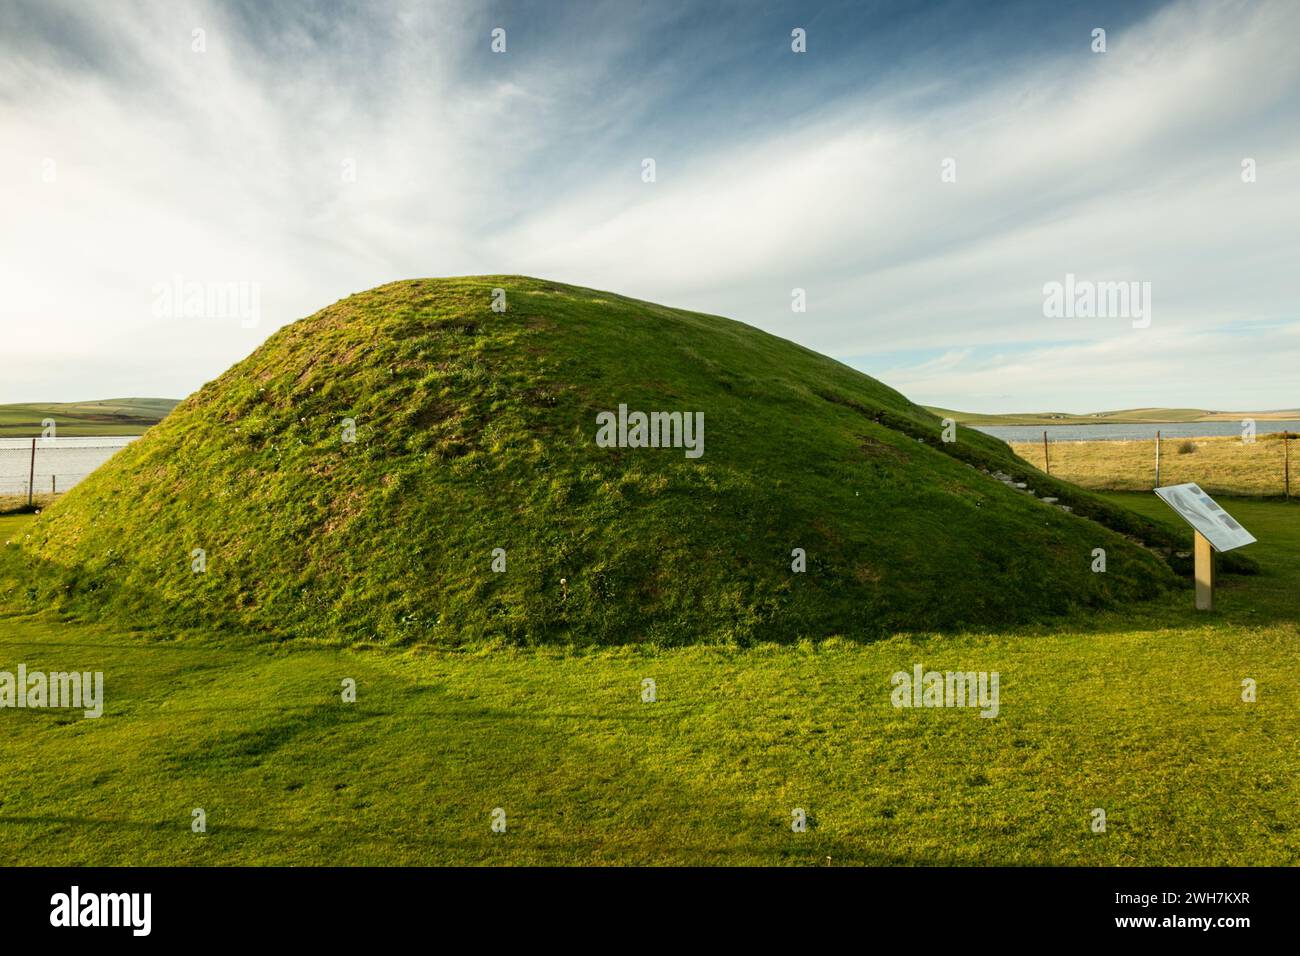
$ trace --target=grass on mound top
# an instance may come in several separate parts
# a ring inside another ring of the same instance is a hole
[[[491,276],[395,282],[348,298],[276,332],[253,354],[204,387],[36,520],[6,559],[26,561],[28,600],[78,613],[238,628],[329,642],[747,643],[1008,624],[1153,596],[1176,580],[1167,563],[1142,543],[1168,551],[1177,543],[1168,528],[1036,471],[999,441],[963,428],[951,444],[942,441],[940,420],[878,381],[812,351],[734,321],[537,279]],[[624,404],[632,411],[702,412],[705,423],[703,456],[689,459],[682,448],[598,447],[596,416]],[[986,473],[999,470],[1073,507],[1070,514]],[[505,289],[506,311],[492,311],[493,289]],[[1097,548],[1106,550],[1106,573],[1092,571]],[[806,554],[806,571],[792,571],[796,548]]]

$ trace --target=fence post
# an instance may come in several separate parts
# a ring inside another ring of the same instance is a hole
[[[36,450],[36,437],[32,439],[28,489],[29,492],[28,501],[29,508],[33,503],[34,487],[34,466]]]
[[[1161,431],[1157,430],[1155,450],[1155,483],[1156,487],[1160,487],[1160,453]]]
[[[1284,492],[1285,498],[1289,499],[1290,495],[1289,486],[1289,431],[1284,430],[1283,436],[1284,454]]]
[[[1043,430],[1043,441],[1045,465],[1045,470],[1046,474],[1050,475],[1050,464],[1048,448],[1048,442],[1047,431]]]

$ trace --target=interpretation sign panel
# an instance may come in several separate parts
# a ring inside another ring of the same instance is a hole
[[[1197,531],[1209,541],[1216,551],[1223,552],[1254,543],[1257,539],[1245,529],[1195,483],[1187,483],[1154,489],[1156,493]]]

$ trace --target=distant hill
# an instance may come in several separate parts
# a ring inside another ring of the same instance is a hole
[[[1196,423],[1220,421],[1238,421],[1247,417],[1259,420],[1289,420],[1300,419],[1300,409],[1240,412],[1182,408],[1143,408],[1081,414],[1047,412],[989,414],[965,412],[925,405],[926,410],[942,418],[951,418],[960,424],[971,425],[1024,425]]]
[[[104,400],[67,403],[34,403],[0,404],[0,437],[33,437],[42,434],[44,419],[54,419],[59,437],[139,435],[166,416],[179,401],[174,399],[150,398],[117,398]]]
[[[1182,542],[1175,533],[1031,467],[997,439],[963,428],[946,444],[940,421],[885,385],[831,359],[741,323],[579,287],[515,276],[400,281],[352,296],[282,329],[45,511],[26,535],[22,551],[51,575],[35,600],[70,603],[98,615],[110,607],[210,627],[224,622],[268,636],[346,642],[657,644],[784,642],[835,635],[861,640],[894,630],[998,626],[1155,595],[1178,580],[1162,558]],[[704,415],[703,446],[643,447],[601,420],[622,407],[632,415],[650,412]],[[1107,574],[1090,570],[1098,546],[1108,552]],[[491,310],[498,287],[509,295],[506,312]],[[204,574],[193,573],[193,549],[203,549]]]

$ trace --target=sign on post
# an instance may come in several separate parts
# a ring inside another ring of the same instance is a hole
[[[1195,532],[1194,551],[1194,573],[1196,589],[1196,609],[1201,610],[1213,610],[1214,553],[1232,550],[1256,542],[1256,538],[1245,529],[1194,482],[1154,489],[1155,493],[1191,525]]]

